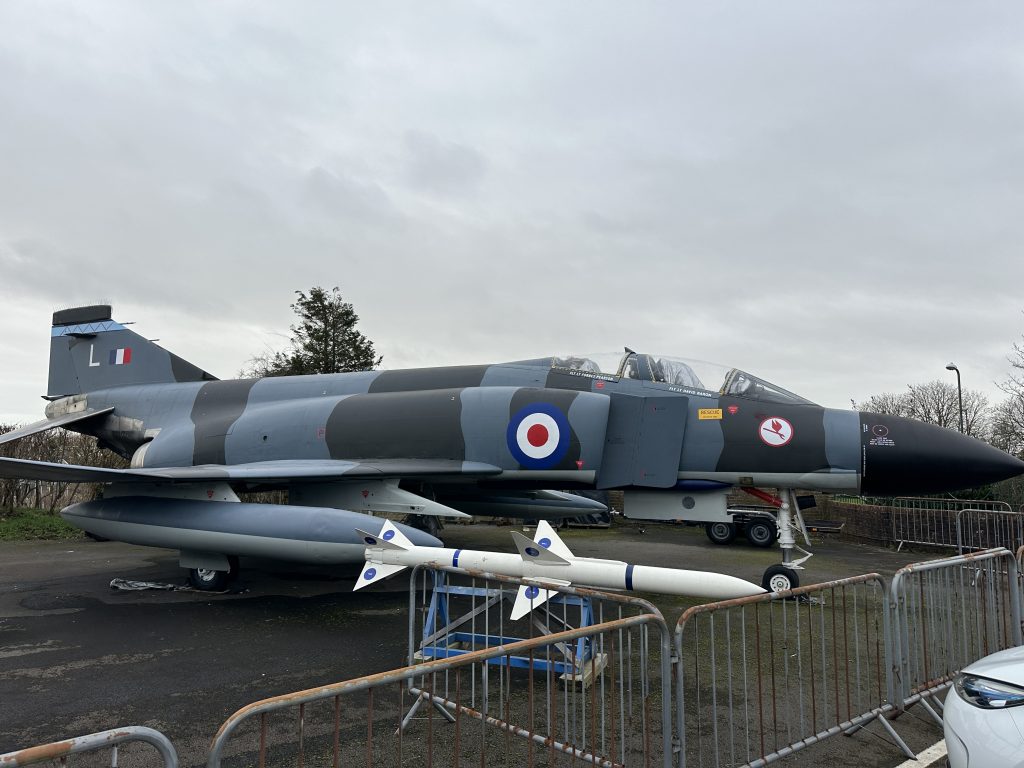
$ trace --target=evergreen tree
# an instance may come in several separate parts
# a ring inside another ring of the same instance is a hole
[[[353,371],[370,370],[380,365],[382,358],[377,356],[372,342],[355,328],[359,318],[351,304],[344,301],[337,286],[330,291],[316,285],[307,292],[297,291],[298,298],[291,306],[299,320],[289,328],[292,335],[290,349],[252,358],[246,374],[259,377],[335,373]]]

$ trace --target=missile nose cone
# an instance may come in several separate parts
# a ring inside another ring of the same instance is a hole
[[[1024,462],[979,440],[948,429],[906,418],[865,412],[860,413],[863,459],[861,492],[866,495],[889,496],[940,493],[976,487],[1024,474]]]

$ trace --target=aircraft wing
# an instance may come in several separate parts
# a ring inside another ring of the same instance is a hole
[[[43,420],[0,435],[0,444],[7,443],[56,428],[87,420],[111,413],[115,409],[112,407],[98,410],[88,410],[65,414],[57,418]]]
[[[138,469],[111,469],[6,458],[0,458],[0,478],[68,482],[101,483],[223,482],[278,483],[290,481],[352,480],[370,478],[456,476],[487,476],[501,474],[501,469],[490,464],[447,460],[392,459],[367,460],[358,462],[327,460],[319,461],[303,460],[262,462],[234,465],[215,465]]]

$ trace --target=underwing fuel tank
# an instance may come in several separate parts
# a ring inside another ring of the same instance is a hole
[[[133,544],[221,554],[262,557],[313,564],[337,564],[363,562],[365,545],[357,529],[380,524],[372,516],[343,510],[283,505],[124,496],[75,504],[61,511],[61,516],[71,524],[91,534]],[[394,525],[418,547],[435,548],[443,543],[429,534],[405,525]]]
[[[517,532],[511,532],[520,554],[458,549],[425,549],[412,544],[388,519],[377,534],[361,531],[365,545],[365,565],[354,589],[360,589],[416,565],[438,565],[490,573],[540,582],[521,586],[511,616],[514,621],[546,602],[556,592],[539,585],[575,585],[603,589],[652,592],[664,594],[692,596],[715,600],[721,600],[761,594],[765,591],[756,585],[734,576],[710,572],[627,564],[621,561],[574,556],[547,521],[539,521],[534,541]]]

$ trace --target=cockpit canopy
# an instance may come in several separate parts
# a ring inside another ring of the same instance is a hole
[[[620,358],[605,355],[575,356],[552,358],[552,368],[582,371],[603,376],[650,381],[716,396],[731,395],[769,402],[814,405],[811,401],[739,369],[702,361],[680,359],[628,351]]]

